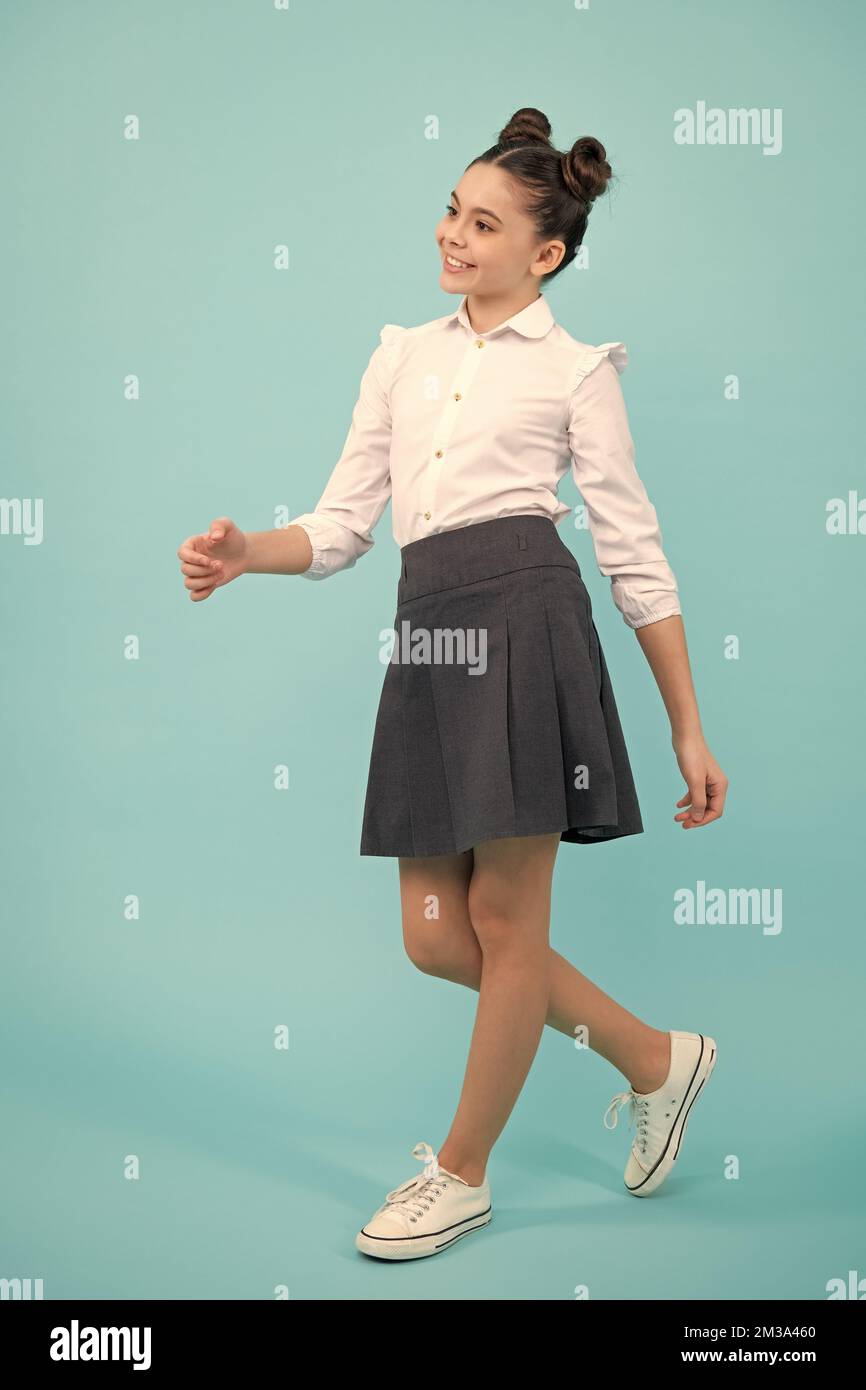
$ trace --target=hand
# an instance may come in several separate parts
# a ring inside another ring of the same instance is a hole
[[[181,571],[186,576],[185,584],[192,602],[208,598],[215,588],[228,583],[244,572],[247,553],[247,542],[245,534],[229,518],[221,517],[212,522],[208,533],[188,537],[178,549],[177,554],[181,562]]]
[[[672,742],[680,770],[688,785],[688,790],[675,805],[690,807],[673,817],[686,829],[707,825],[722,816],[729,781],[710,753],[702,735],[690,734],[672,738]]]

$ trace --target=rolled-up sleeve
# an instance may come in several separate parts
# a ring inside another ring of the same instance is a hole
[[[635,465],[635,451],[619,376],[628,361],[623,343],[607,343],[582,355],[572,380],[568,408],[568,436],[573,476],[587,510],[588,524],[600,573],[610,578],[612,598],[628,627],[637,628],[681,612],[677,582],[665,555],[657,514]]]
[[[372,533],[391,496],[390,463],[391,421],[389,394],[391,373],[394,361],[396,325],[386,325],[381,331],[379,344],[374,351],[363,374],[349,429],[340,457],[314,510],[292,518],[291,524],[302,526],[309,538],[313,553],[312,565],[300,576],[318,581],[352,566],[374,545]]]

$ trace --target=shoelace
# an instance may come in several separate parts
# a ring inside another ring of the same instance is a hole
[[[415,1177],[387,1194],[386,1203],[392,1210],[404,1212],[413,1222],[429,1208],[425,1199],[432,1201],[445,1190],[448,1179],[439,1167],[438,1156],[426,1142],[418,1142],[411,1151],[414,1158],[424,1161],[424,1171]]]
[[[644,1151],[647,1132],[647,1119],[649,1107],[649,1100],[645,1096],[630,1089],[614,1096],[604,1115],[604,1121],[605,1127],[612,1129],[616,1127],[620,1111],[624,1105],[630,1105],[629,1116],[629,1128],[635,1121],[636,1135],[636,1141]],[[613,1116],[613,1124],[608,1125],[608,1114]]]
[[[636,1143],[645,1153],[648,1128],[648,1116],[651,1097],[630,1089],[614,1096],[605,1113],[604,1124],[610,1129],[615,1128],[619,1117],[619,1109],[630,1102],[629,1125],[636,1119]],[[608,1114],[613,1114],[613,1124],[608,1126],[607,1119]],[[676,1106],[676,1099],[663,1102]],[[665,1112],[666,1119],[671,1112]]]

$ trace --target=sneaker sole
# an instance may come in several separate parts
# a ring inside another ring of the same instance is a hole
[[[648,1196],[662,1184],[673,1168],[677,1158],[693,1105],[712,1074],[717,1060],[717,1047],[714,1039],[700,1034],[703,1044],[700,1057],[662,1154],[651,1172],[636,1186],[625,1184],[628,1191],[639,1197]]]
[[[419,1258],[437,1254],[450,1247],[465,1236],[489,1224],[492,1218],[492,1207],[482,1213],[443,1231],[423,1236],[388,1239],[368,1235],[362,1228],[356,1238],[356,1247],[360,1252],[375,1258],[390,1260],[399,1260]]]

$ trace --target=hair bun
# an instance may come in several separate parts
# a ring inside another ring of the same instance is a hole
[[[507,179],[516,205],[529,221],[538,242],[544,244],[545,265],[557,260],[552,269],[541,268],[541,286],[545,285],[572,263],[584,239],[593,202],[615,178],[602,143],[593,136],[582,136],[565,153],[551,141],[551,123],[543,112],[534,107],[522,107],[515,112],[501,130],[498,141],[468,164],[467,171],[479,166],[497,170]],[[552,241],[565,247],[550,254]]]
[[[499,144],[515,140],[549,142],[552,128],[545,114],[536,108],[521,108],[512,116],[499,135]]]
[[[589,204],[604,192],[612,175],[612,169],[606,158],[605,148],[595,137],[585,136],[575,141],[572,149],[562,155],[561,164],[564,181],[570,192],[576,197]]]

